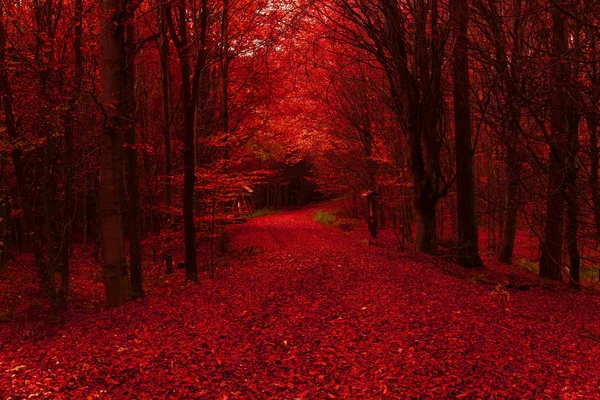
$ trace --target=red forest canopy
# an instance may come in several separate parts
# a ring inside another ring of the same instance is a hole
[[[22,252],[32,251],[40,286],[56,310],[66,305],[74,247],[95,242],[103,261],[103,277],[108,305],[115,306],[142,294],[143,249],[150,247],[156,257],[172,260],[174,253],[182,249],[187,280],[198,280],[198,249],[251,209],[296,206],[327,197],[344,196],[353,215],[361,216],[360,194],[369,189],[381,194],[382,209],[420,253],[450,252],[465,267],[481,267],[481,245],[497,255],[499,261],[510,264],[522,239],[530,250],[528,262],[539,263],[540,276],[582,284],[581,271],[597,268],[596,251],[600,230],[598,179],[598,3],[586,0],[557,2],[460,0],[412,2],[327,0],[315,1],[178,0],[174,1],[87,0],[55,1],[4,1],[0,7],[0,81],[3,101],[0,116],[1,266]],[[595,283],[589,272],[585,283]]]
[[[600,243],[599,128],[600,120],[600,0],[0,0],[0,398],[367,398],[598,398]]]

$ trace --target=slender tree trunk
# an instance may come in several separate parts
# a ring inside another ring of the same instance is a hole
[[[506,176],[507,182],[506,187],[504,221],[502,229],[502,236],[498,259],[501,263],[511,264],[513,255],[517,224],[519,197],[520,171],[520,162],[518,153],[513,146],[508,145],[506,151]]]
[[[75,0],[74,3],[76,21],[74,31],[75,73],[74,82],[75,90],[69,101],[69,111],[66,117],[64,138],[65,142],[64,170],[65,178],[65,189],[63,219],[64,239],[61,247],[60,262],[61,285],[58,294],[58,306],[62,309],[66,308],[66,299],[69,289],[70,271],[70,267],[69,263],[72,249],[72,221],[74,217],[73,190],[73,149],[74,143],[73,139],[74,133],[75,115],[78,108],[79,91],[81,88],[83,77],[83,71],[82,30],[83,5],[82,0]]]
[[[172,202],[171,173],[172,164],[171,155],[170,107],[169,82],[169,42],[167,32],[168,27],[167,24],[166,7],[162,6],[159,11],[159,21],[161,28],[161,34],[158,42],[161,70],[161,86],[162,108],[162,123],[164,143],[165,159],[165,202],[167,214],[164,228],[169,228],[171,218],[170,213]],[[173,267],[172,256],[169,250],[165,253],[166,269],[166,273],[171,274],[175,272]]]
[[[418,203],[415,208],[416,214],[416,226],[415,249],[418,252],[429,254],[434,254],[436,251],[436,215],[435,208],[431,207],[426,204],[421,209]]]
[[[590,140],[590,160],[591,164],[590,169],[590,183],[592,194],[592,201],[594,212],[594,222],[597,235],[600,238],[600,198],[599,179],[600,157],[600,153],[598,143],[598,138],[597,131],[598,125],[591,116],[590,116],[586,118]]]
[[[103,258],[104,283],[108,307],[115,307],[127,302],[131,297],[126,256],[122,198],[123,192],[123,137],[129,127],[128,114],[128,87],[127,58],[125,42],[125,29],[127,21],[127,0],[100,0],[100,9],[103,15],[104,24],[101,34],[101,72],[102,102],[105,114],[104,130],[102,134],[100,154],[101,166],[99,211],[100,229]]]
[[[125,147],[124,151],[126,171],[126,176],[129,222],[128,227],[130,263],[130,273],[132,296],[136,298],[143,296],[142,257],[141,247],[139,189],[138,164],[136,129],[136,114],[137,106],[135,90],[136,80],[135,73],[135,46],[136,39],[134,23],[129,22],[126,27],[127,55],[127,95],[126,112],[128,124],[124,132]],[[134,15],[131,11],[128,20],[133,20]]]
[[[521,163],[518,145],[521,121],[521,113],[517,100],[522,96],[521,81],[521,67],[518,62],[508,63],[507,46],[503,31],[503,19],[498,12],[498,8],[495,2],[476,1],[475,4],[484,15],[488,15],[487,19],[494,37],[494,43],[496,55],[497,70],[502,80],[504,103],[504,107],[509,113],[510,120],[508,134],[503,137],[506,154],[505,158],[506,184],[504,199],[505,209],[503,217],[501,244],[498,255],[499,261],[506,263],[512,263],[516,233],[519,199],[519,189],[521,169]],[[522,15],[522,0],[514,1],[514,15],[512,35],[513,40],[512,59],[517,61],[521,59],[523,50],[522,27],[521,21]]]
[[[205,72],[207,57],[206,40],[208,21],[208,13],[207,0],[202,0],[200,19],[200,38],[201,48],[197,55],[193,78],[192,74],[190,49],[188,43],[186,0],[180,0],[178,7],[179,11],[179,35],[177,33],[169,10],[167,14],[167,21],[172,40],[177,48],[180,61],[182,101],[184,112],[184,146],[183,150],[184,168],[184,193],[183,210],[185,245],[186,281],[198,281],[198,271],[196,255],[196,234],[194,218],[195,175],[195,113],[197,103],[204,104],[205,98],[198,99],[201,95],[200,86],[201,75]]]
[[[226,141],[224,159],[229,159],[229,146],[228,142],[229,128],[229,97],[228,93],[229,77],[229,0],[223,0],[222,31],[221,67],[222,83],[222,115],[223,133],[226,135],[225,140]]]
[[[178,7],[179,13],[179,38],[174,40],[178,49],[180,62],[182,102],[184,113],[184,127],[183,152],[184,174],[183,212],[184,228],[185,258],[186,280],[197,282],[198,274],[196,250],[196,231],[194,217],[195,175],[194,149],[195,105],[193,100],[190,58],[188,42],[186,6],[185,0],[181,0]],[[170,19],[170,28],[172,32],[172,37],[176,38],[172,22]]]
[[[565,206],[565,165],[566,143],[566,101],[568,96],[565,90],[566,86],[569,82],[569,75],[567,62],[562,58],[568,50],[567,28],[566,21],[558,7],[553,7],[552,12],[554,43],[553,51],[555,58],[553,70],[554,92],[551,99],[551,111],[550,130],[551,128],[548,191],[544,237],[542,244],[542,253],[539,266],[539,276],[557,280],[562,280],[561,269]]]
[[[9,243],[8,242],[8,220],[7,215],[10,211],[8,209],[8,203],[7,199],[4,194],[5,193],[0,192],[0,272],[4,270],[7,264],[7,256]],[[3,174],[0,169],[0,178],[3,178]]]
[[[579,117],[574,107],[571,107],[568,120],[569,124],[569,147],[567,157],[567,166],[566,178],[567,184],[566,199],[567,209],[566,214],[567,218],[566,227],[566,234],[567,246],[570,262],[570,277],[572,286],[579,287],[580,279],[580,269],[581,259],[578,247],[578,221],[579,211],[577,191],[577,176],[578,172],[577,157],[579,150]]]
[[[483,265],[478,253],[478,233],[475,214],[474,180],[473,173],[473,151],[471,141],[471,123],[469,93],[470,84],[469,79],[469,63],[468,59],[469,41],[467,34],[469,15],[469,5],[467,0],[453,0],[453,10],[456,27],[456,41],[454,49],[454,112],[455,134],[455,149],[457,169],[456,179],[457,187],[458,228],[458,245],[459,249],[458,260],[462,266],[470,268],[479,267]]]

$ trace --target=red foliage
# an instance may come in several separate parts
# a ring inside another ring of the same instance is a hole
[[[447,274],[456,268],[438,259],[396,251],[396,241],[387,230],[375,246],[366,245],[364,228],[347,233],[312,221],[312,208],[298,211],[258,218],[235,228],[234,256],[214,280],[203,279],[200,285],[185,286],[180,274],[148,289],[148,296],[116,309],[87,311],[80,309],[68,311],[64,324],[17,322],[0,325],[0,398],[20,398],[36,395],[43,398],[404,398],[408,397],[591,398],[599,393],[598,363],[600,324],[598,297],[569,292],[562,286],[527,285],[528,291],[487,284],[489,276],[502,276],[497,270],[475,274],[480,283]],[[81,276],[73,278],[77,296],[77,282],[83,282]],[[519,279],[533,281],[523,274]]]

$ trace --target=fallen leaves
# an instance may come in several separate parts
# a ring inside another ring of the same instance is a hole
[[[395,239],[382,236],[378,247],[363,247],[361,230],[348,233],[313,222],[310,209],[258,218],[235,228],[235,248],[242,249],[252,246],[266,251],[230,262],[214,280],[203,279],[199,285],[185,285],[181,275],[150,289],[147,297],[114,310],[71,311],[62,325],[14,321],[0,327],[0,397],[9,399],[36,396],[40,398],[228,398],[294,398],[303,399],[432,397],[437,398],[595,397],[600,390],[599,343],[579,335],[586,332],[600,332],[597,297],[534,286],[524,291],[473,283],[445,273],[438,260],[395,252]]]

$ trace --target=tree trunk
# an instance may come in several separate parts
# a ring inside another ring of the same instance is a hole
[[[415,247],[415,251],[433,255],[436,251],[436,222],[435,224],[436,216],[435,207],[426,206],[421,208],[418,204],[415,208],[416,214],[416,228]]]
[[[127,54],[127,97],[126,112],[128,124],[124,132],[125,147],[124,152],[125,159],[128,208],[128,227],[130,275],[132,295],[135,299],[143,296],[142,257],[141,247],[139,189],[138,164],[138,158],[136,134],[136,112],[137,108],[135,90],[136,79],[135,74],[135,27],[133,23],[128,23],[126,28]],[[127,18],[132,21],[134,17],[132,10]]]
[[[61,283],[58,295],[58,307],[62,309],[66,308],[66,299],[69,291],[70,271],[70,267],[69,263],[73,245],[72,222],[74,218],[73,189],[73,149],[74,143],[73,139],[74,133],[75,117],[78,107],[79,92],[81,88],[83,77],[83,69],[82,32],[83,4],[82,0],[75,0],[74,4],[76,23],[74,29],[75,72],[74,83],[75,89],[69,101],[69,110],[66,117],[64,138],[65,142],[64,170],[65,178],[65,186],[63,221],[64,236],[60,257],[61,258],[60,265]]]
[[[420,252],[434,253],[436,249],[435,211],[437,202],[446,192],[445,188],[440,191],[441,171],[439,160],[440,142],[438,127],[442,114],[442,97],[441,86],[443,51],[441,51],[443,44],[438,25],[438,5],[436,0],[425,6],[423,2],[418,1],[415,20],[415,64],[409,67],[405,39],[404,16],[395,0],[383,0],[382,6],[385,22],[384,31],[388,48],[391,54],[391,61],[381,56],[380,61],[386,68],[395,110],[400,120],[400,125],[405,125],[408,142],[409,157],[413,188],[413,208],[417,218],[415,249]],[[375,37],[371,37],[377,41],[381,39]],[[431,35],[425,34],[429,30]]]
[[[589,116],[586,118],[590,140],[590,160],[591,164],[590,169],[590,183],[592,194],[592,201],[594,213],[594,222],[597,236],[600,238],[600,198],[599,179],[600,155],[598,143],[597,130],[598,126],[593,116]]]
[[[223,0],[222,31],[221,65],[222,85],[222,127],[225,138],[224,137],[225,143],[224,158],[226,161],[229,157],[229,146],[228,142],[229,128],[229,97],[228,93],[229,77],[229,0]]]
[[[469,43],[467,32],[469,16],[468,12],[469,6],[467,0],[453,0],[453,10],[456,27],[456,42],[454,48],[454,112],[455,134],[455,148],[457,171],[456,177],[457,187],[458,229],[458,260],[461,265],[468,268],[479,267],[483,265],[478,253],[478,233],[475,214],[474,180],[473,173],[473,151],[471,141],[471,123],[469,93],[470,88],[468,55]]]
[[[505,204],[504,221],[502,229],[502,238],[498,258],[500,262],[508,264],[512,262],[516,232],[518,211],[519,197],[520,169],[520,163],[519,156],[514,147],[509,145],[506,150],[506,177],[507,181],[506,185]]]
[[[162,125],[164,142],[165,162],[165,198],[166,214],[164,221],[163,229],[169,229],[170,225],[171,217],[170,209],[172,204],[171,171],[172,167],[171,154],[170,108],[169,77],[169,41],[167,33],[168,26],[166,14],[167,10],[166,6],[161,6],[159,12],[159,22],[161,29],[161,33],[158,42],[158,46],[160,59],[161,73],[162,120]],[[175,272],[173,267],[171,251],[167,250],[164,257],[165,260],[171,260],[171,262],[166,261],[166,273],[171,274]]]
[[[103,15],[104,24],[101,35],[101,72],[102,102],[105,114],[104,129],[100,145],[100,185],[99,220],[103,261],[104,283],[108,307],[115,307],[123,304],[131,298],[126,259],[122,196],[123,192],[123,138],[130,122],[127,121],[128,91],[127,55],[125,45],[125,28],[127,20],[126,0],[100,0],[100,8]]]
[[[565,202],[565,165],[566,143],[566,117],[565,113],[567,94],[565,89],[569,81],[567,62],[563,58],[568,49],[567,29],[566,21],[557,7],[552,7],[554,46],[553,52],[555,59],[553,66],[553,73],[554,91],[551,98],[550,139],[550,153],[547,202],[545,231],[542,246],[542,253],[539,266],[539,276],[557,280],[562,280],[561,267],[562,245],[564,224]]]
[[[6,266],[7,262],[8,242],[8,221],[7,214],[10,212],[8,208],[8,203],[7,199],[4,194],[5,193],[0,192],[0,272],[4,270]],[[0,178],[3,178],[3,175],[0,170]]]
[[[190,64],[190,49],[188,44],[186,0],[180,0],[178,7],[179,15],[179,36],[175,31],[173,22],[169,13],[169,27],[172,38],[177,48],[180,62],[182,103],[184,114],[183,156],[184,170],[183,217],[184,223],[185,261],[186,280],[196,282],[198,278],[198,274],[196,250],[196,233],[194,217],[195,173],[195,146],[194,139],[195,115],[194,88],[192,83],[197,81],[191,79],[192,70]]]
[[[578,248],[578,220],[579,210],[577,194],[577,177],[578,171],[577,160],[577,156],[579,149],[579,117],[576,110],[572,107],[569,113],[569,148],[567,156],[567,170],[566,174],[567,188],[566,196],[567,210],[566,234],[567,246],[570,262],[570,282],[572,286],[579,288],[580,278],[580,269],[581,259]]]

